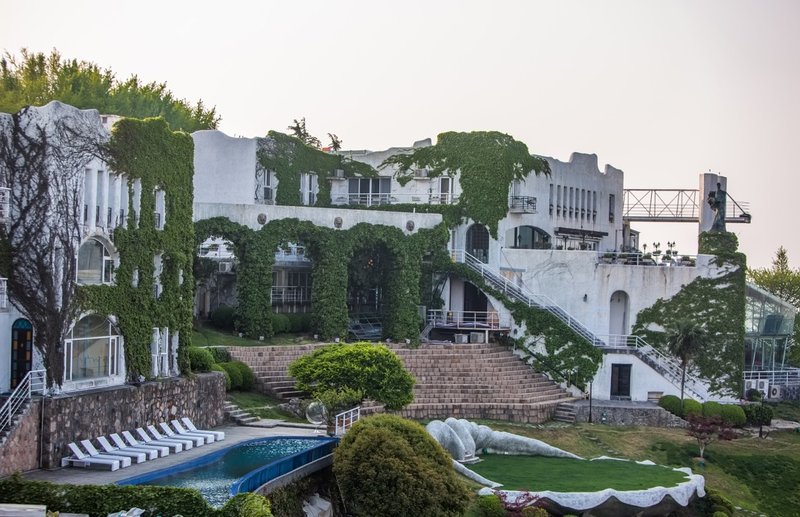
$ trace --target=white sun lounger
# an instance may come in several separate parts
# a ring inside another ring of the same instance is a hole
[[[202,431],[191,431],[183,427],[178,420],[173,420],[170,422],[173,429],[177,436],[200,436],[205,438],[207,443],[212,443],[218,440],[217,436],[214,433]]]
[[[134,460],[130,457],[125,455],[111,454],[102,454],[98,451],[96,449],[90,440],[81,440],[80,443],[88,453],[90,457],[103,457],[113,459],[120,459],[122,468],[130,465]],[[136,457],[136,462],[140,463],[145,461],[145,455],[142,453]]]
[[[147,430],[153,438],[159,441],[163,441],[167,442],[171,441],[176,442],[183,444],[185,449],[189,449],[195,446],[195,441],[190,439],[182,438],[173,438],[164,436],[152,425],[148,425]]]
[[[206,430],[201,430],[197,429],[191,420],[186,417],[181,418],[182,423],[189,431],[197,433],[212,433],[217,441],[224,440],[226,434],[222,431]],[[173,421],[173,426],[175,426],[175,421]]]
[[[127,447],[114,447],[105,436],[98,436],[97,441],[100,445],[101,449],[106,453],[114,455],[124,455],[132,458],[132,459],[141,457],[145,458],[141,461],[137,461],[138,464],[146,460],[150,460],[158,458],[158,451],[154,450],[142,451],[144,450],[137,450]]]
[[[166,423],[162,422],[159,425],[166,436],[171,439],[189,439],[194,440],[196,446],[201,446],[207,443],[211,443],[214,441],[214,437],[210,435],[203,435],[191,433],[183,434],[179,434],[173,431]]]
[[[169,455],[169,447],[165,446],[149,445],[136,441],[134,437],[130,435],[136,445],[125,444],[127,443],[116,432],[108,435],[116,446],[121,449],[129,448],[131,450],[138,450],[144,452],[155,451],[157,457],[163,457]]]
[[[87,455],[74,443],[69,443],[68,446],[73,455],[69,457],[62,458],[61,462],[61,466],[64,467],[71,465],[78,467],[89,468],[94,467],[108,469],[112,471],[120,469],[121,461],[117,459],[92,458]]]
[[[146,433],[142,427],[136,429],[137,433],[143,442],[154,445],[160,445],[167,446],[175,450],[172,452],[178,452],[192,448],[192,443],[188,442],[181,442],[170,440],[156,440]],[[122,435],[125,436],[125,431]]]

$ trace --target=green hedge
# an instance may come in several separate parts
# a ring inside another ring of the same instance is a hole
[[[756,426],[761,425],[770,425],[773,417],[773,411],[771,407],[760,404],[749,404],[742,407],[743,408],[746,418],[748,424]]]
[[[272,313],[270,316],[271,323],[274,334],[279,334],[286,333],[290,331],[290,321],[289,317],[285,314],[279,313]]]
[[[678,416],[682,416],[681,407],[681,402],[679,397],[672,395],[664,395],[659,399],[658,404],[661,407],[672,414]]]
[[[296,333],[309,332],[312,325],[312,319],[310,314],[304,313],[289,313],[285,315],[289,318],[289,332]]]
[[[724,422],[734,427],[741,427],[745,425],[746,421],[746,416],[742,407],[735,404],[727,404],[722,406],[721,411],[721,416]]]
[[[473,512],[471,513],[477,517],[506,517],[506,512],[505,507],[502,501],[498,495],[494,494],[490,495],[477,497],[472,506]]]
[[[240,361],[235,361],[231,363],[238,369],[242,380],[240,387],[243,391],[251,391],[255,386],[255,376],[253,372],[249,366],[245,363]]]
[[[226,347],[220,346],[216,346],[214,347],[208,347],[207,349],[212,355],[215,363],[229,362],[232,360],[230,353]]]
[[[211,371],[212,367],[215,363],[214,358],[211,352],[204,348],[195,347],[191,347],[188,349],[189,355],[190,367],[193,372],[206,372]]]
[[[702,404],[702,416],[707,417],[722,416],[722,404],[712,401],[707,401]]]
[[[210,317],[212,325],[219,329],[232,331],[235,330],[235,324],[236,312],[235,308],[225,305],[221,305],[211,313],[211,317]]]
[[[700,416],[703,414],[703,409],[701,403],[692,399],[684,399],[683,406],[683,415],[684,417],[692,414]]]
[[[230,391],[232,388],[232,383],[230,375],[220,364],[213,364],[211,367],[211,371],[218,371],[223,373],[225,380],[225,387],[226,391]]]
[[[242,371],[234,362],[226,362],[224,363],[219,363],[219,366],[223,368],[228,375],[230,379],[230,390],[241,390],[243,382]]]

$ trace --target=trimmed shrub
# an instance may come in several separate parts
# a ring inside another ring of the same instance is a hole
[[[218,371],[223,373],[225,380],[225,387],[226,391],[231,391],[231,382],[232,384],[231,378],[228,372],[219,364],[213,364],[211,367],[211,371]]]
[[[743,409],[741,406],[734,404],[722,405],[721,412],[721,416],[724,422],[734,427],[740,427],[744,426],[747,420]]]
[[[235,308],[225,305],[221,305],[212,312],[210,317],[212,325],[217,328],[223,330],[231,331],[235,330],[235,324],[236,312]]]
[[[251,391],[255,386],[255,376],[253,372],[249,366],[245,363],[240,361],[233,361],[231,364],[238,370],[241,378],[240,389],[244,391]]]
[[[213,357],[216,363],[228,362],[232,361],[230,353],[226,347],[218,346],[213,347],[208,347],[207,350],[209,350]]]
[[[550,516],[549,512],[545,509],[540,507],[528,506],[523,509],[521,513],[523,517],[548,517]]]
[[[746,391],[745,396],[746,400],[751,401],[757,402],[762,400],[763,395],[759,390],[755,388],[751,388]]]
[[[691,414],[695,415],[702,416],[703,409],[701,403],[692,399],[684,399],[683,408],[684,418]]]
[[[219,517],[272,517],[273,515],[270,509],[269,501],[263,496],[252,493],[241,493],[228,500],[225,504],[219,511]]]
[[[189,347],[188,352],[191,370],[195,372],[206,372],[210,371],[212,366],[215,362],[211,353],[205,348],[193,347]]]
[[[280,334],[289,332],[290,328],[290,322],[289,318],[286,314],[278,313],[271,313],[270,318],[274,334]]]
[[[681,416],[681,407],[680,398],[676,396],[672,395],[664,395],[658,400],[658,405],[674,415]]]
[[[722,404],[712,401],[707,401],[702,404],[702,416],[707,417],[722,416]]]
[[[773,417],[773,411],[771,407],[760,404],[748,404],[743,407],[746,418],[748,424],[755,426],[764,425],[770,425]]]
[[[478,496],[473,506],[475,511],[474,514],[479,517],[505,517],[506,515],[505,507],[502,501],[498,495],[494,494],[486,496]]]
[[[306,313],[289,313],[285,315],[289,318],[289,332],[296,333],[307,332],[310,330],[312,321],[311,315]]]
[[[462,516],[468,504],[469,492],[452,467],[451,459],[440,445],[418,424],[393,415],[379,415],[365,418],[357,422],[344,436],[334,453],[334,472],[347,510],[356,515]]]
[[[235,362],[218,363],[226,371],[230,378],[231,382],[231,390],[238,390],[242,388],[243,379],[240,367],[237,366]]]

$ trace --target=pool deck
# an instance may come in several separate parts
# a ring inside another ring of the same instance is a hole
[[[299,436],[304,437],[325,436],[325,433],[315,433],[313,428],[306,428],[275,426],[231,426],[220,426],[213,430],[225,431],[225,437],[223,441],[216,442],[176,454],[171,453],[165,457],[126,467],[113,472],[95,469],[68,467],[51,470],[37,470],[24,473],[23,478],[45,481],[61,484],[113,484],[121,480],[162,469],[201,457],[207,454],[251,439],[278,436]]]

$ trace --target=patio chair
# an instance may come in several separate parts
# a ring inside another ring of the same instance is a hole
[[[118,448],[120,447],[114,447],[105,436],[98,436],[97,441],[100,445],[101,449],[106,453],[114,455],[122,455],[130,457],[133,459],[143,456],[143,460],[136,463],[140,463],[147,460],[157,459],[159,453],[155,450],[141,451],[143,450],[135,450],[128,447]]]
[[[193,448],[191,442],[182,442],[171,440],[158,440],[153,438],[145,432],[143,428],[140,427],[135,430],[142,441],[149,445],[158,445],[167,446],[175,452],[179,452]],[[125,436],[125,431],[122,435]]]
[[[148,425],[147,430],[154,439],[161,441],[172,441],[184,444],[184,448],[187,449],[197,446],[201,445],[205,442],[202,441],[198,444],[196,440],[185,438],[176,438],[168,437],[163,435],[152,425]]]
[[[72,456],[63,458],[61,460],[61,466],[65,467],[70,465],[85,468],[91,468],[93,467],[107,469],[111,471],[115,471],[119,469],[122,462],[118,459],[91,458],[82,451],[79,448],[73,441],[67,445],[72,452]]]
[[[189,431],[197,433],[210,433],[214,434],[216,440],[220,441],[225,439],[225,434],[223,431],[205,430],[201,430],[197,429],[191,420],[187,417],[183,417],[181,420],[183,424]],[[175,424],[173,420],[173,427]]]
[[[109,434],[109,436],[115,445],[121,449],[128,448],[132,450],[149,451],[155,451],[158,457],[163,457],[169,455],[170,450],[168,446],[148,445],[134,440],[135,445],[128,444],[116,433]],[[133,438],[132,434],[130,438]]]
[[[114,454],[101,454],[93,445],[90,440],[81,440],[80,443],[88,453],[90,457],[104,457],[114,459],[118,459],[125,460],[120,464],[124,467],[129,466],[135,459],[137,464],[144,462],[146,457],[144,453],[140,453],[134,458],[126,455]],[[127,465],[125,463],[127,460]]]
[[[159,425],[166,436],[171,439],[190,439],[195,441],[195,445],[198,447],[208,443],[212,443],[215,438],[211,435],[202,435],[193,433],[179,434],[172,430],[165,422],[161,422]]]

